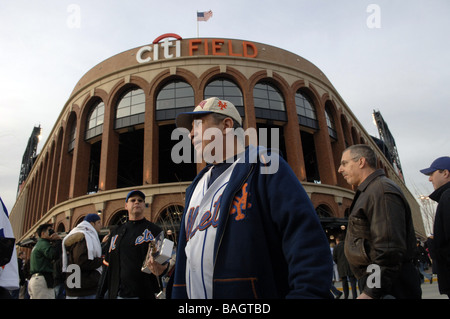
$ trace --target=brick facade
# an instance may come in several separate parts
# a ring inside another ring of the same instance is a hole
[[[161,171],[159,160],[163,151],[163,145],[159,145],[161,126],[174,124],[174,119],[157,120],[156,113],[158,95],[167,84],[177,80],[186,83],[192,88],[195,105],[204,99],[205,88],[214,80],[224,79],[233,83],[240,89],[245,112],[243,124],[244,129],[261,125],[275,125],[283,130],[286,159],[310,196],[315,207],[324,207],[330,214],[329,218],[344,219],[353,195],[352,190],[337,172],[342,152],[346,146],[361,143],[368,144],[378,151],[380,165],[404,190],[412,208],[417,233],[424,233],[418,205],[401,180],[396,176],[392,167],[323,73],[315,66],[303,58],[292,53],[269,45],[238,40],[220,39],[183,39],[149,45],[146,52],[142,47],[129,50],[114,56],[100,63],[84,75],[76,85],[70,97],[64,106],[11,212],[11,221],[15,232],[20,241],[32,236],[38,225],[47,222],[53,223],[58,231],[69,232],[85,214],[96,212],[101,213],[104,226],[109,226],[117,214],[123,213],[124,200],[129,189],[141,189],[147,196],[146,218],[158,222],[160,215],[174,205],[184,206],[184,191],[190,181],[160,183]],[[287,122],[260,118],[255,114],[254,88],[259,82],[275,87],[283,98]],[[131,89],[141,89],[145,96],[145,121],[119,130],[115,128],[116,108],[122,97]],[[142,157],[137,166],[143,179],[129,187],[118,188],[122,166],[128,164],[119,158],[128,156],[123,141],[127,135],[132,138],[143,138]],[[311,100],[316,112],[317,128],[306,127],[299,124],[295,96],[299,91]],[[101,134],[87,140],[85,136],[88,120],[94,106],[100,101],[104,103],[104,114]],[[92,181],[92,173],[98,169],[98,183],[95,177],[96,192],[88,192],[88,183]],[[308,182],[311,167],[316,167],[320,181]],[[334,124],[334,136],[330,135],[330,119]],[[95,149],[101,153],[97,162],[93,156]],[[144,63],[139,63],[139,59],[153,59]],[[316,162],[312,161],[309,153],[315,154]],[[205,164],[197,164],[198,172]],[[154,53],[158,49],[157,61]],[[99,167],[93,170],[92,165]]]

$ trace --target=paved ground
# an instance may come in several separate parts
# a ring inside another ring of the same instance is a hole
[[[437,280],[436,275],[434,275],[434,279],[432,284],[430,284],[429,280],[425,278],[425,282],[421,285],[422,291],[422,299],[445,299],[449,300],[449,299],[446,295],[442,295],[439,293]],[[339,289],[338,290],[342,291],[342,287],[341,282],[335,282],[335,287]],[[352,297],[352,294],[350,286],[350,297]]]
[[[449,299],[446,295],[442,295],[439,293],[437,280],[435,275],[434,277],[433,284],[430,284],[428,280],[426,278],[424,283],[421,285],[422,291],[422,298],[425,299],[445,299],[449,300]]]

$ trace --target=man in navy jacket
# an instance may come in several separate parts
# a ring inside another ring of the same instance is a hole
[[[435,190],[429,197],[438,203],[433,228],[434,237],[433,242],[433,249],[435,256],[434,263],[435,263],[438,279],[439,290],[441,294],[445,294],[450,298],[450,157],[444,156],[438,158],[428,167],[419,171],[428,176]]]
[[[180,230],[172,294],[172,298],[330,298],[330,286],[332,278],[332,263],[328,242],[312,203],[291,168],[279,155],[259,147],[250,146],[245,148],[237,142],[234,146],[232,160],[223,155],[222,162],[215,160],[201,171],[186,191],[186,203]],[[241,126],[242,120],[234,106],[229,102],[212,97],[200,103],[193,112],[180,114],[177,118],[177,126],[187,128],[196,151],[206,151],[209,141],[201,138],[207,128],[214,128],[221,131],[225,155],[227,130]],[[269,168],[276,163],[275,169]],[[209,153],[215,155],[219,151]],[[198,130],[199,123],[202,128]]]

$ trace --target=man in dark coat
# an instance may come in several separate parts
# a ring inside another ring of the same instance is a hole
[[[434,236],[432,249],[435,255],[433,261],[436,265],[436,271],[438,279],[439,290],[441,294],[446,294],[450,297],[450,157],[447,156],[438,158],[427,168],[419,171],[429,177],[429,181],[432,182],[435,191],[429,197],[438,203],[435,217],[433,233]]]
[[[351,270],[344,252],[344,248],[345,242],[344,243],[345,235],[340,233],[336,239],[336,246],[333,251],[333,261],[337,264],[337,268],[339,276],[342,281],[342,285],[344,294],[344,299],[348,299],[349,293],[348,281],[350,281],[352,291],[352,295],[353,299],[357,299],[357,294],[356,279]]]
[[[383,169],[377,169],[377,160],[375,152],[368,145],[352,145],[343,152],[340,166],[338,172],[342,174],[348,183],[357,189],[351,206],[345,243],[345,254],[355,277],[362,283],[363,290],[358,299],[377,299],[381,298],[416,299],[421,298],[420,276],[413,262],[416,243],[415,234],[409,205],[399,186],[386,177]]]

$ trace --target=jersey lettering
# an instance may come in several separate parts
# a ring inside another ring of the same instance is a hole
[[[142,235],[138,236],[135,241],[135,245],[138,245],[144,243],[149,242],[155,239],[152,233],[147,229],[145,229]]]
[[[112,237],[111,240],[110,246],[109,248],[109,252],[112,252],[110,251],[115,250],[116,246],[116,240],[117,242],[118,235],[116,235]]]
[[[203,213],[199,223],[195,228],[193,227],[196,219],[199,212],[199,206],[193,207],[192,206],[189,210],[187,223],[186,230],[186,241],[188,241],[195,235],[197,231],[204,231],[211,226],[216,228],[218,224],[218,216],[220,209],[220,202],[222,195],[220,195],[213,205],[213,213],[209,210]]]
[[[142,234],[143,235],[138,236],[135,241],[135,245],[137,245],[148,242],[149,242],[155,239],[152,233],[147,229],[146,228]],[[111,238],[111,240],[109,249],[109,253],[110,252],[116,249],[117,246],[116,245],[117,239],[119,235],[116,235]]]

